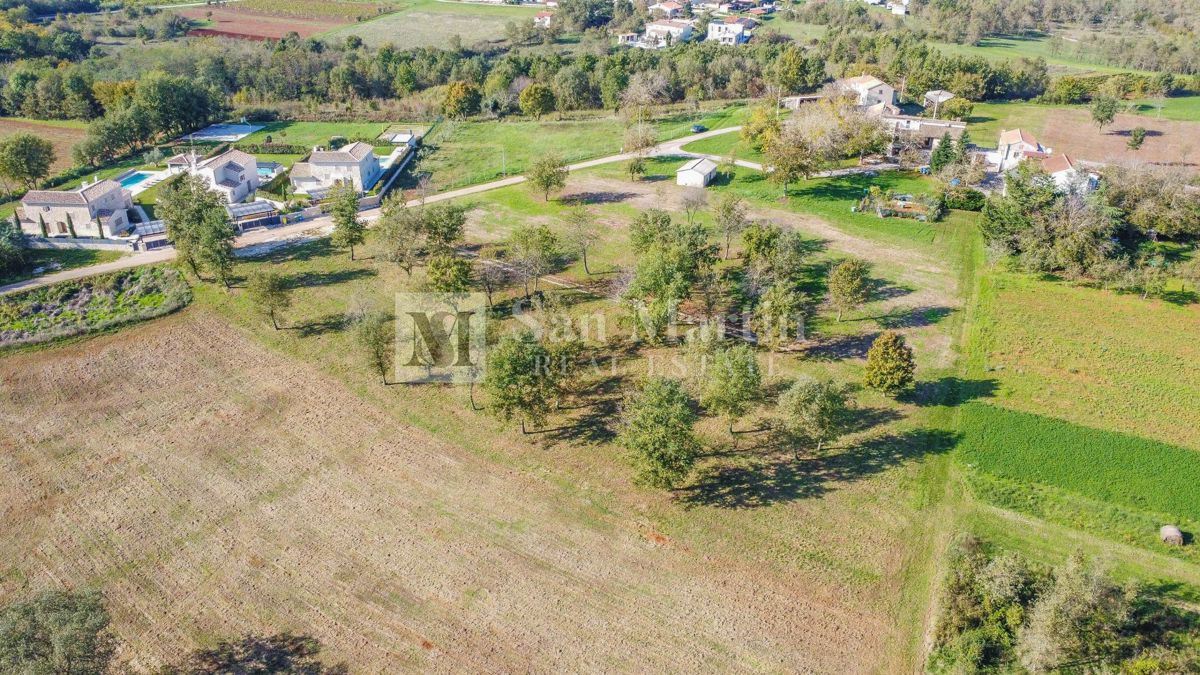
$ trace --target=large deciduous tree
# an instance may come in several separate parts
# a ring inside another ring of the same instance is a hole
[[[260,310],[269,317],[275,330],[279,330],[279,324],[277,318],[278,313],[287,309],[291,304],[291,298],[287,284],[282,275],[272,270],[260,270],[253,273],[250,277],[247,290],[250,299]]]
[[[753,349],[748,344],[738,344],[716,352],[706,378],[701,397],[701,403],[708,411],[727,418],[730,435],[734,434],[734,423],[748,412],[753,404],[761,397],[762,375]]]
[[[842,261],[831,270],[827,283],[828,287],[830,304],[837,310],[837,321],[841,322],[844,311],[857,309],[869,300],[871,291],[870,268],[869,264],[861,260],[852,258]]]
[[[528,433],[527,424],[537,428],[543,425],[558,392],[558,384],[555,379],[558,370],[550,367],[551,356],[548,350],[527,330],[503,337],[489,353],[483,388],[488,395],[492,414],[504,422],[519,421],[523,433]]]
[[[355,259],[355,246],[360,245],[365,241],[366,226],[359,216],[359,195],[353,185],[346,183],[337,184],[330,192],[328,199],[329,210],[334,224],[334,229],[331,241],[334,246],[342,248],[349,248],[351,261]]]
[[[48,140],[30,133],[18,133],[0,141],[0,176],[21,184],[27,189],[34,189],[39,182],[48,176],[50,168],[55,159],[53,144]]]
[[[209,189],[205,179],[187,173],[166,183],[160,192],[156,208],[157,213],[165,223],[167,237],[173,244],[179,256],[199,279],[202,266],[207,262],[220,262],[220,251],[213,252],[206,249],[211,246],[217,246],[222,249],[233,237],[223,196]]]
[[[647,382],[639,392],[628,400],[625,406],[623,426],[619,442],[633,454],[638,483],[662,489],[674,488],[687,478],[695,463],[700,447],[693,430],[696,417],[691,400],[678,381],[658,377]]]
[[[534,160],[531,164],[527,174],[527,178],[534,189],[543,194],[544,200],[548,201],[550,193],[561,189],[565,187],[569,170],[559,155],[551,153],[542,156]]]
[[[845,385],[829,381],[807,379],[797,381],[781,396],[778,407],[783,427],[796,445],[798,454],[799,443],[814,443],[816,453],[820,454],[825,443],[836,439],[843,433],[848,424],[850,411],[849,388]]]

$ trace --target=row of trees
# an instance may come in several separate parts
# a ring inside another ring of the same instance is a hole
[[[1089,193],[1082,182],[1070,189],[1062,190],[1050,177],[1026,162],[1007,180],[1007,194],[990,197],[984,208],[980,227],[993,250],[1012,257],[1022,268],[1030,271],[1059,273],[1073,279],[1089,280],[1142,293],[1143,297],[1160,293],[1172,272],[1170,262],[1147,245],[1161,237],[1184,242],[1200,236],[1200,195],[1186,188],[1187,177],[1171,169],[1115,165],[1107,168],[1100,189]],[[1193,274],[1187,266],[1174,270],[1185,275]]]
[[[951,550],[942,607],[929,667],[935,672],[1009,672],[1050,673],[1077,669],[1134,673],[1180,673],[1200,670],[1200,654],[1195,647],[1194,617],[1161,601],[1156,595],[1132,583],[1117,583],[1103,567],[1077,552],[1052,569],[1033,563],[1015,552],[998,552],[973,537],[962,535]]]

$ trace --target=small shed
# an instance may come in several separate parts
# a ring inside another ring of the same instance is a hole
[[[1165,525],[1160,528],[1160,537],[1163,542],[1169,545],[1180,546],[1184,545],[1184,537],[1182,532],[1177,526],[1171,525]]]
[[[716,174],[718,164],[709,158],[698,158],[690,161],[677,170],[677,184],[682,186],[697,187],[706,187]]]

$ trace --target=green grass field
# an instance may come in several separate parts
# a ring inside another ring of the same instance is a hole
[[[980,310],[972,342],[970,376],[995,381],[997,403],[1009,408],[1056,417],[1085,426],[1146,437],[1200,451],[1200,382],[1191,366],[1200,359],[1200,315],[1194,305],[1179,305],[1164,301],[1142,301],[1140,297],[1046,281],[1019,274],[997,273],[989,276],[982,288]]]
[[[1124,72],[1145,73],[1142,71],[1105,65],[1099,62],[1075,56],[1069,54],[1070,42],[1064,51],[1057,54],[1053,52],[1052,43],[1046,34],[1027,35],[988,36],[982,39],[979,45],[966,45],[951,43],[932,43],[936,48],[949,54],[981,57],[995,61],[1023,58],[1043,58],[1053,69],[1062,71],[1111,73]]]
[[[1171,522],[1192,533],[1200,523],[1200,493],[1194,487],[1200,483],[1200,464],[1195,451],[1138,437],[1079,426],[1040,415],[1012,411],[991,405],[972,403],[964,406],[960,429],[964,439],[960,449],[962,459],[974,474],[971,482],[977,494],[990,503],[1117,540],[1165,551],[1179,551],[1157,543],[1157,526]],[[1186,548],[1189,558],[1200,562],[1200,554]]]
[[[1156,99],[1141,99],[1130,102],[1132,112],[1150,117],[1160,117],[1166,119],[1178,121],[1200,121],[1200,95],[1193,95]]]
[[[504,38],[504,27],[510,21],[530,21],[539,8],[531,6],[498,5],[446,2],[435,0],[407,0],[396,4],[403,6],[399,11],[368,21],[355,24],[326,33],[324,37],[337,39],[356,34],[368,45],[375,47],[390,43],[407,48],[425,46],[444,47],[452,36],[459,36],[465,46],[482,41],[498,40]]]
[[[439,125],[423,142],[429,155],[415,164],[400,181],[410,188],[420,172],[430,172],[436,189],[445,190],[489,181],[524,172],[533,158],[549,152],[558,153],[568,164],[622,152],[624,125],[617,117],[604,117],[596,119],[569,121],[516,118],[497,121],[447,121]],[[692,124],[702,124],[711,129],[741,124],[747,109],[743,106],[731,106],[717,110],[674,113],[654,121],[660,141],[678,138],[691,133]]]
[[[692,152],[716,155],[723,157],[733,156],[737,159],[758,163],[762,163],[765,161],[762,153],[756,150],[741,139],[739,134],[731,133],[695,141],[684,146],[683,149]]]
[[[270,136],[273,142],[310,147],[318,145],[328,146],[330,139],[335,136],[341,136],[348,139],[361,138],[374,139],[384,132],[392,128],[412,128],[419,133],[428,128],[428,123],[386,122],[315,122],[284,121],[267,123],[262,129],[238,142],[246,144],[258,144],[266,142],[266,138]]]

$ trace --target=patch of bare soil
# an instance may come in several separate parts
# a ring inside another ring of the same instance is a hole
[[[608,497],[456,447],[398,420],[315,368],[267,350],[221,320],[196,309],[131,330],[54,349],[0,359],[0,602],[45,587],[100,586],[107,595],[128,666],[151,669],[216,636],[280,630],[308,633],[325,643],[327,654],[361,672],[763,671],[856,673],[878,671],[897,629],[887,621],[911,515],[893,484],[855,466],[773,464],[746,486],[732,475],[712,497],[730,502],[677,510],[670,533],[637,515],[643,506]],[[500,436],[489,442],[496,454],[519,442]],[[397,394],[417,405],[419,390]]]
[[[1113,123],[1101,131],[1091,122],[1089,111],[1073,109],[1056,109],[1048,114],[1040,141],[1053,149],[1056,154],[1065,153],[1079,159],[1108,163],[1124,161],[1138,161],[1179,166],[1194,172],[1200,172],[1200,123],[1158,119],[1146,116],[1118,114]],[[1130,131],[1137,127],[1146,128],[1147,135],[1141,149],[1133,150],[1128,147]]]

